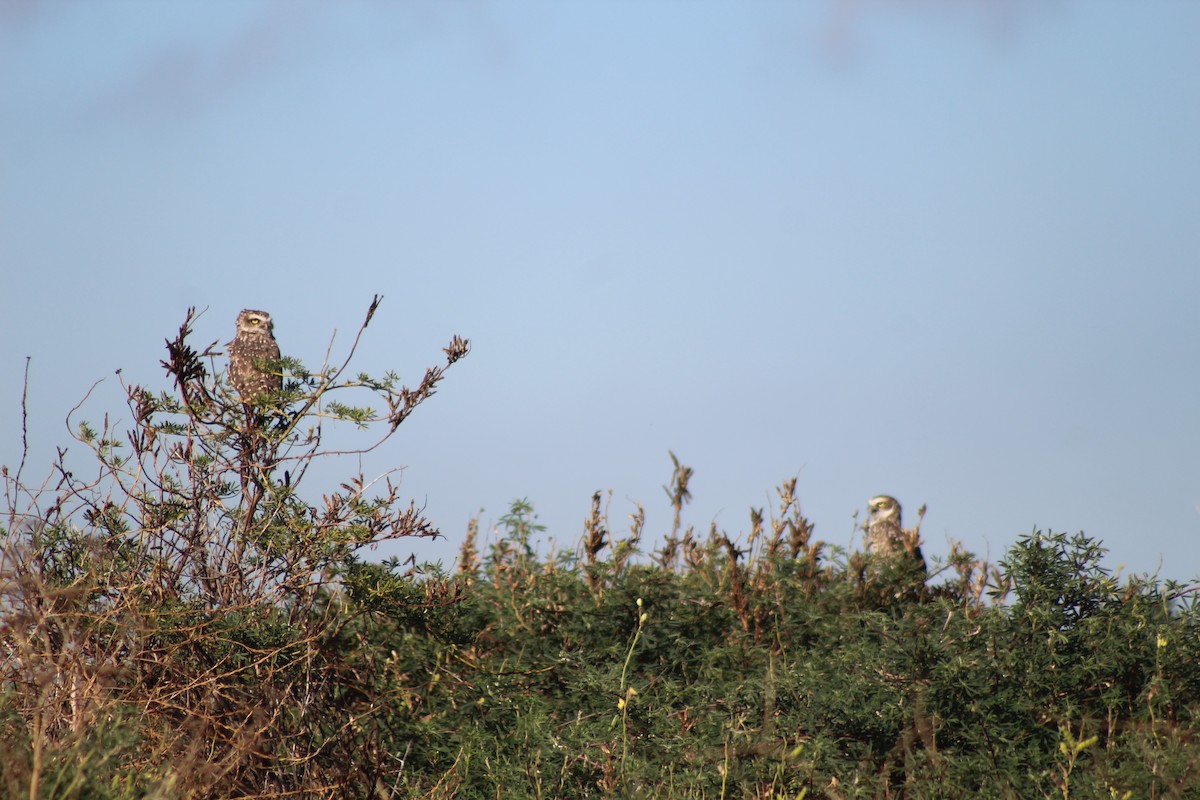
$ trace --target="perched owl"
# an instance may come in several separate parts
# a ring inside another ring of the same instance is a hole
[[[231,383],[247,406],[252,405],[256,397],[279,392],[282,387],[282,376],[259,368],[254,362],[277,360],[280,356],[280,350],[274,338],[271,315],[266,311],[248,309],[241,312],[237,320],[237,335],[228,345],[229,364],[228,375]]]
[[[923,572],[926,567],[915,531],[911,535],[902,528],[901,519],[901,506],[895,498],[885,495],[872,497],[868,505],[870,514],[867,529],[867,544],[869,549],[878,555],[911,557]]]

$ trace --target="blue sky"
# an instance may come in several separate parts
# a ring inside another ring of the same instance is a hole
[[[403,486],[447,536],[417,553],[451,561],[474,513],[490,528],[514,498],[528,497],[560,546],[575,545],[594,490],[611,490],[610,527],[619,532],[638,501],[646,506],[650,545],[670,526],[668,449],[697,470],[687,522],[745,534],[750,506],[771,506],[775,484],[798,474],[801,504],[824,541],[857,546],[852,517],[873,493],[894,493],[910,514],[924,502],[926,553],[944,555],[951,537],[992,558],[1033,527],[1093,534],[1112,550],[1107,566],[1183,579],[1200,576],[1200,446],[1197,299],[1200,295],[1200,5],[1067,0],[501,3],[0,1],[0,259],[4,267],[0,463],[20,460],[20,375],[29,356],[30,470],[46,473],[54,447],[70,444],[62,419],[100,378],[81,416],[126,418],[117,379],[163,387],[162,348],[190,305],[203,309],[197,341],[228,340],[241,307],[271,310],[284,352],[318,366],[331,340],[344,349],[376,292],[386,297],[356,361],[366,371],[396,370],[414,384],[455,332],[472,340],[473,352],[389,443],[361,461],[368,476],[403,465]]]

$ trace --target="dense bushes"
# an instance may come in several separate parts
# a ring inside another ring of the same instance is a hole
[[[854,566],[861,556],[833,557],[817,575],[805,568],[811,562],[769,542],[742,555],[717,532],[688,566],[633,564],[590,586],[585,569],[570,558],[503,560],[486,560],[463,605],[478,633],[468,646],[446,645],[442,657],[458,661],[430,679],[426,697],[446,719],[436,729],[463,748],[444,766],[460,797],[560,796],[1059,797],[1166,797],[1195,795],[1200,753],[1191,742],[1196,707],[1197,621],[1176,590],[1133,579],[1120,587],[1100,565],[1101,548],[1082,536],[1031,534],[1014,545],[994,579],[1011,587],[1016,602],[980,603],[973,592],[982,564],[909,599],[908,574],[892,574],[887,585],[863,584]],[[487,770],[467,770],[466,760],[486,760]]]
[[[135,426],[125,434],[77,426],[100,468],[84,480],[60,462],[54,480],[34,491],[5,471],[7,508],[0,554],[0,786],[11,797],[830,797],[1200,797],[1200,749],[1194,740],[1200,699],[1200,637],[1192,588],[1139,577],[1118,581],[1104,570],[1100,545],[1084,537],[1036,532],[1021,538],[993,568],[956,548],[928,581],[912,565],[844,551],[815,540],[796,500],[794,479],[781,486],[776,510],[751,510],[747,532],[733,538],[716,529],[702,536],[682,524],[691,471],[677,461],[668,494],[676,514],[672,529],[648,537],[639,509],[627,533],[613,534],[597,494],[577,548],[547,552],[530,503],[516,502],[488,542],[471,525],[455,574],[358,559],[362,544],[436,531],[388,485],[356,477],[312,500],[300,488],[309,464],[321,457],[322,426],[334,419],[384,427],[384,439],[436,386],[443,368],[431,370],[416,390],[397,388],[395,377],[342,379],[344,367],[311,373],[287,358],[277,365],[289,378],[260,427],[249,426],[210,357],[187,346],[190,319],[168,349],[174,396],[129,388]],[[330,392],[374,392],[386,402],[387,413],[329,401]],[[466,354],[457,338],[446,351],[449,364]]]

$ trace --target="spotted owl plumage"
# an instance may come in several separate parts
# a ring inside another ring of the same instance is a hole
[[[878,555],[893,557],[909,557],[919,564],[920,569],[924,571],[926,566],[915,531],[911,535],[903,529],[901,518],[901,506],[895,498],[885,495],[880,495],[871,498],[868,505],[869,515],[867,530],[867,545],[869,550]]]
[[[231,383],[245,404],[252,405],[258,397],[279,392],[282,387],[282,376],[259,368],[256,364],[280,358],[280,350],[274,336],[271,315],[266,311],[246,309],[242,311],[237,318],[237,332],[235,337],[228,345],[229,365],[228,376]]]

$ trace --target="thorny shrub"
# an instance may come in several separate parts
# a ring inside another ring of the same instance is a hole
[[[344,378],[346,366],[309,373],[296,361],[281,359],[286,386],[252,426],[213,364],[214,351],[189,348],[190,314],[165,362],[177,388],[170,396],[129,387],[135,427],[126,434],[76,427],[100,465],[90,480],[75,476],[61,455],[52,482],[33,490],[5,471],[7,506],[0,583],[0,778],[8,795],[25,797],[696,798],[1196,798],[1200,784],[1200,628],[1195,586],[1107,572],[1100,543],[1079,535],[1033,531],[991,566],[955,544],[928,570],[820,541],[799,508],[794,477],[780,485],[775,509],[752,508],[744,536],[684,523],[693,471],[671,453],[670,529],[653,536],[638,505],[625,532],[613,528],[603,493],[594,494],[578,546],[540,551],[545,533],[529,500],[516,500],[490,537],[471,521],[454,576],[357,559],[361,545],[435,530],[386,482],[353,477],[314,503],[300,491],[308,467],[322,457],[322,428],[330,419],[383,427],[385,438],[435,388],[444,368],[431,369],[416,390],[398,389],[395,376]],[[355,388],[382,396],[386,414],[335,402],[330,393]],[[448,365],[466,353],[457,338],[447,349]]]
[[[469,344],[456,336],[446,349],[445,365],[429,369],[415,388],[403,387],[394,372],[378,377],[347,372],[352,357],[382,298],[376,296],[343,363],[310,371],[294,357],[261,366],[284,375],[283,389],[260,406],[244,406],[226,380],[215,343],[198,352],[190,342],[195,315],[190,309],[163,362],[175,389],[157,393],[137,385],[125,386],[133,422],[126,431],[74,422],[75,439],[91,452],[94,466],[79,468],[60,450],[51,477],[35,488],[4,468],[5,515],[0,543],[0,718],[3,779],[9,794],[30,797],[129,795],[220,797],[302,794],[347,795],[387,782],[399,763],[379,747],[416,722],[398,711],[407,694],[401,682],[389,680],[391,653],[373,645],[364,615],[383,601],[408,610],[451,604],[458,588],[434,575],[418,585],[395,564],[363,564],[356,551],[387,540],[438,534],[413,503],[403,504],[390,474],[372,481],[357,473],[315,500],[303,491],[309,467],[339,454],[323,446],[329,424],[342,421],[383,430],[366,451],[385,441],[419,404],[434,394],[446,368],[467,354]],[[362,401],[365,395],[384,405],[379,413]]]

